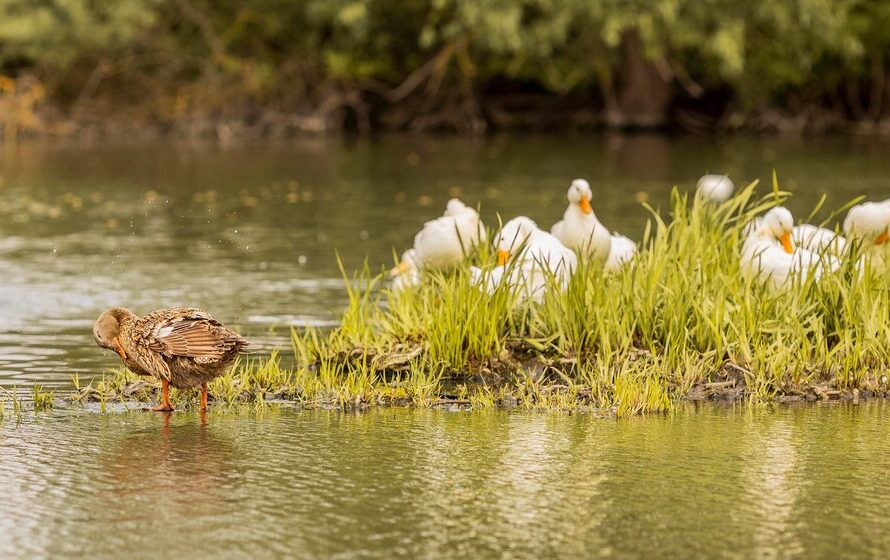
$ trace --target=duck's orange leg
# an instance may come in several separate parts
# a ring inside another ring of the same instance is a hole
[[[200,409],[203,413],[207,410],[208,394],[208,387],[206,382],[202,384],[201,392]]]
[[[150,409],[151,411],[166,412],[173,411],[174,408],[169,399],[169,383],[166,379],[162,379],[162,402],[157,406]]]

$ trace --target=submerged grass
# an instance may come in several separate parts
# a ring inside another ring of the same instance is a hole
[[[54,400],[55,392],[46,390],[40,385],[35,385],[32,389],[33,406],[36,411],[44,411],[51,410],[54,405]]]
[[[13,387],[11,391],[0,386],[0,392],[2,392],[2,399],[0,399],[0,421],[5,417],[7,401],[11,404],[12,413],[16,420],[20,421],[22,418],[24,410],[24,404],[22,399],[19,395],[17,387]]]
[[[384,286],[384,275],[373,275],[367,267],[347,282],[349,303],[338,328],[325,332],[313,328],[292,332],[295,367],[284,368],[277,353],[266,360],[245,360],[210,385],[214,400],[228,404],[285,400],[308,406],[350,407],[387,404],[481,408],[495,406],[535,409],[596,410],[620,415],[667,410],[679,399],[726,398],[756,400],[814,399],[863,392],[886,393],[890,342],[890,281],[884,273],[856,271],[854,253],[839,270],[817,280],[808,277],[776,291],[743,276],[739,266],[744,227],[753,217],[788,198],[775,182],[771,193],[758,199],[755,182],[718,207],[674,190],[667,219],[653,209],[635,260],[616,273],[607,274],[599,266],[582,263],[565,290],[551,287],[540,302],[522,302],[506,287],[488,293],[473,286],[466,267],[447,273],[427,273],[419,287],[396,293]],[[112,379],[77,391],[84,398],[152,400],[156,387],[120,371]],[[483,245],[468,260],[483,268],[494,261],[491,248]],[[173,393],[185,405],[197,403],[195,391]]]

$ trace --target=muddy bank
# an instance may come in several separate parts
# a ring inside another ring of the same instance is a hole
[[[611,403],[604,400],[601,390],[580,380],[577,356],[547,356],[535,353],[528,346],[516,343],[499,356],[473,362],[468,372],[418,372],[414,360],[422,353],[422,346],[403,344],[386,353],[358,350],[338,355],[336,359],[348,372],[360,369],[368,375],[359,379],[348,375],[317,383],[325,364],[319,362],[291,371],[277,369],[274,378],[258,367],[243,367],[211,384],[210,401],[217,406],[283,404],[305,408],[361,410],[376,406],[429,408],[451,410],[518,409],[619,416],[669,409],[683,402],[764,403],[810,403],[849,402],[856,404],[863,400],[890,397],[890,386],[886,375],[863,378],[859,387],[841,386],[834,373],[814,374],[810,381],[754,387],[756,376],[743,366],[727,361],[716,371],[689,387],[668,382],[669,402],[657,407],[648,391],[616,396]],[[149,406],[160,398],[160,384],[149,378],[140,378],[120,369],[107,380],[79,387],[61,398],[70,405],[123,405],[128,409]],[[173,400],[178,410],[194,410],[198,404],[197,390],[173,391]],[[633,359],[643,362],[652,358],[649,352],[639,351]]]

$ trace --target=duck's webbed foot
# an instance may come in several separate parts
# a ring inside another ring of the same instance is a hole
[[[175,409],[171,404],[167,403],[163,403],[151,408],[144,409],[148,411],[161,412],[171,412],[175,410]]]
[[[169,399],[169,383],[166,379],[162,379],[162,402],[157,406],[148,409],[146,409],[150,411],[161,412],[171,412],[175,410]]]

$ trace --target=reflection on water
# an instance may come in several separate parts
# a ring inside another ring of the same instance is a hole
[[[795,507],[800,490],[797,469],[799,462],[797,443],[793,433],[793,425],[784,418],[763,420],[759,418],[751,420],[752,434],[746,454],[750,459],[746,465],[745,474],[747,479],[745,483],[750,494],[749,499],[753,507],[749,520],[755,524],[752,541],[758,557],[766,557],[774,548],[776,542],[783,542],[787,553],[798,555],[803,553],[803,546],[793,528]]]
[[[608,227],[638,238],[648,216],[639,201],[663,207],[673,183],[689,190],[703,172],[729,172],[739,184],[757,178],[767,181],[776,166],[784,187],[796,191],[791,210],[807,213],[822,193],[830,193],[827,208],[836,208],[857,194],[888,197],[886,146],[874,139],[725,139],[636,135],[630,136],[498,137],[483,139],[387,137],[374,142],[307,141],[226,147],[194,145],[93,146],[25,145],[0,150],[0,380],[0,385],[67,384],[71,374],[96,375],[114,363],[107,354],[92,347],[89,328],[102,309],[122,303],[142,312],[179,303],[202,306],[251,337],[259,354],[287,344],[290,325],[331,325],[345,300],[335,251],[350,271],[368,259],[374,271],[392,263],[393,252],[405,248],[422,222],[440,214],[447,198],[455,195],[480,206],[487,224],[525,213],[546,227],[558,220],[566,204],[565,191],[572,177],[586,176],[594,187],[596,212]]]
[[[215,412],[203,424],[197,415],[176,413],[166,424],[163,415],[139,413],[105,415],[59,412],[0,423],[0,557],[70,557],[113,558],[142,556],[336,558],[443,557],[790,557],[881,556],[889,545],[888,458],[884,446],[888,406],[880,401],[859,405],[746,410],[705,407],[692,414],[607,421],[586,417],[493,412],[461,413],[391,409],[358,414],[272,410],[257,413]]]

